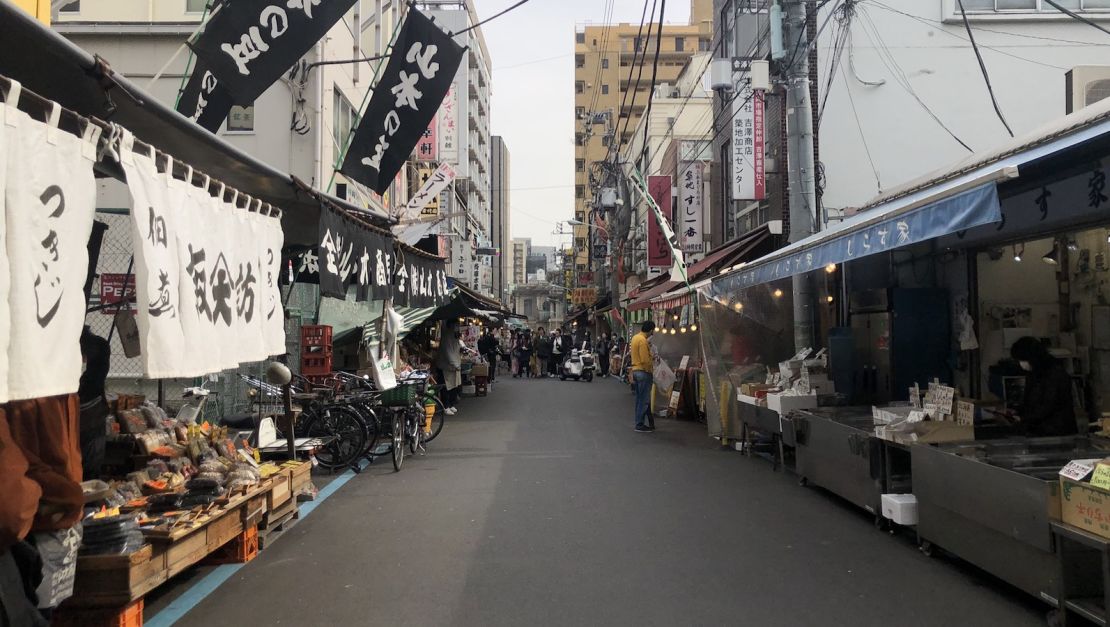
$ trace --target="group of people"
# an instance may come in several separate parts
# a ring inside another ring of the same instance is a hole
[[[577,343],[571,333],[562,327],[554,329],[549,333],[541,326],[534,333],[529,329],[513,332],[509,338],[507,349],[501,352],[510,359],[512,377],[517,378],[542,378],[558,376],[562,370],[564,364],[571,356],[575,350],[592,352],[599,367],[599,374],[606,377],[609,372],[609,358],[613,347],[608,335],[604,333],[598,341],[594,342],[589,331],[585,333]]]

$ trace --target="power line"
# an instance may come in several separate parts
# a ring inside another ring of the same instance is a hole
[[[469,27],[452,34],[452,36],[455,36],[466,33],[504,15],[528,2],[530,0],[521,0],[516,3],[496,14]]]
[[[492,71],[510,69],[542,63],[564,58],[575,55],[575,53],[568,53],[534,60],[511,65],[494,67]]]
[[[607,160],[614,148],[619,153],[621,140],[627,129],[632,116],[632,110],[635,106],[638,95],[639,86],[642,78],[648,47],[650,40],[651,24],[654,20],[657,4],[657,0],[653,0],[651,12],[648,22],[648,32],[647,41],[644,42],[642,55],[640,50],[635,50],[629,75],[631,80],[631,70],[638,65],[639,67],[635,84],[631,89],[632,93],[632,99],[629,105],[629,112],[628,116],[624,118],[624,124],[617,136],[616,146],[611,145]],[[641,38],[643,23],[641,23],[641,27],[636,42],[638,47]],[[637,54],[639,54],[640,60],[638,64],[636,60]],[[648,94],[648,98],[651,99],[651,94]]]
[[[846,93],[849,100],[851,110],[867,157],[875,178],[877,187],[877,194],[881,194],[882,190],[880,177],[871,154],[858,114],[847,76],[843,67],[840,67],[841,73],[844,80]]]
[[[1056,43],[1063,43],[1078,44],[1074,47],[1108,46],[1110,43],[1099,43],[1087,41],[1044,36],[1025,33],[1018,33],[988,28],[978,25],[973,25],[973,29],[977,31],[998,34],[1012,37],[1048,41]],[[945,26],[944,22],[933,20],[897,9],[877,0],[866,0],[867,2],[885,10],[905,16],[934,27]],[[995,48],[984,45],[981,47],[1000,52]],[[946,29],[936,28],[951,35]]]
[[[983,60],[982,56],[976,43],[963,4],[963,0],[957,0],[957,4],[960,10],[961,16],[973,50],[975,54],[995,112],[998,118],[1012,138],[1014,134],[1000,109],[992,87],[988,71]]]
[[[657,30],[656,41],[656,49],[653,62],[651,82],[648,94],[648,100],[645,113],[649,123],[644,125],[644,143],[643,152],[645,163],[647,159],[649,145],[648,140],[648,136],[650,125],[650,117],[652,106],[654,99],[654,90],[656,86],[658,63],[660,54],[662,38],[663,22],[662,18],[665,13],[665,8],[666,0],[661,0],[660,13],[660,19]],[[647,162],[644,167],[648,167]]]
[[[1059,4],[1053,0],[1043,0],[1048,4],[1076,20],[1093,27],[1105,33],[1110,34],[1110,30],[1086,18],[1075,13]]]

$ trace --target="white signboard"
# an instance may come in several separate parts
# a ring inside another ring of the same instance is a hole
[[[420,216],[421,211],[433,200],[437,198],[456,176],[454,168],[450,164],[443,162],[439,166],[412,197],[406,205],[401,215],[401,220],[413,220]]]
[[[750,71],[737,72],[737,92],[733,101],[731,172],[733,200],[762,200],[765,196],[764,135],[764,115],[763,92],[751,90]]]
[[[679,173],[678,204],[674,217],[676,230],[678,230],[682,251],[689,253],[698,253],[703,252],[704,245],[703,241],[704,171],[704,165],[700,160],[688,163],[680,163]]]

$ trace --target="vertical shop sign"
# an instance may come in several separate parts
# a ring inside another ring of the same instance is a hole
[[[437,161],[439,157],[438,128],[439,115],[432,118],[418,142],[413,154],[413,158],[417,161]]]
[[[737,92],[733,101],[732,144],[732,200],[761,200],[765,198],[764,135],[764,113],[763,92],[752,90],[750,75],[750,60],[735,60],[734,67],[740,68],[737,74]]]
[[[452,82],[437,114],[438,124],[439,160],[444,162],[458,165],[458,134],[456,113],[457,109],[457,98],[456,85]]]
[[[679,209],[676,221],[675,228],[679,233],[683,251],[689,253],[699,253],[703,251],[703,194],[704,180],[703,164],[700,160],[688,163],[680,163]]]
[[[672,258],[668,241],[663,229],[657,220],[655,211],[648,211],[648,228],[647,232],[648,262],[649,267],[658,268],[669,268],[672,264]],[[671,177],[668,175],[648,176],[648,192],[657,205],[664,219],[670,221],[672,217]]]

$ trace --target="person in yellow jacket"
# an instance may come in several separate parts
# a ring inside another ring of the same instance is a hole
[[[649,320],[644,322],[641,327],[641,332],[632,337],[631,346],[631,373],[635,398],[635,432],[651,432],[655,430],[650,417],[650,397],[653,380],[653,359],[650,345],[648,340],[655,330],[655,323]]]

